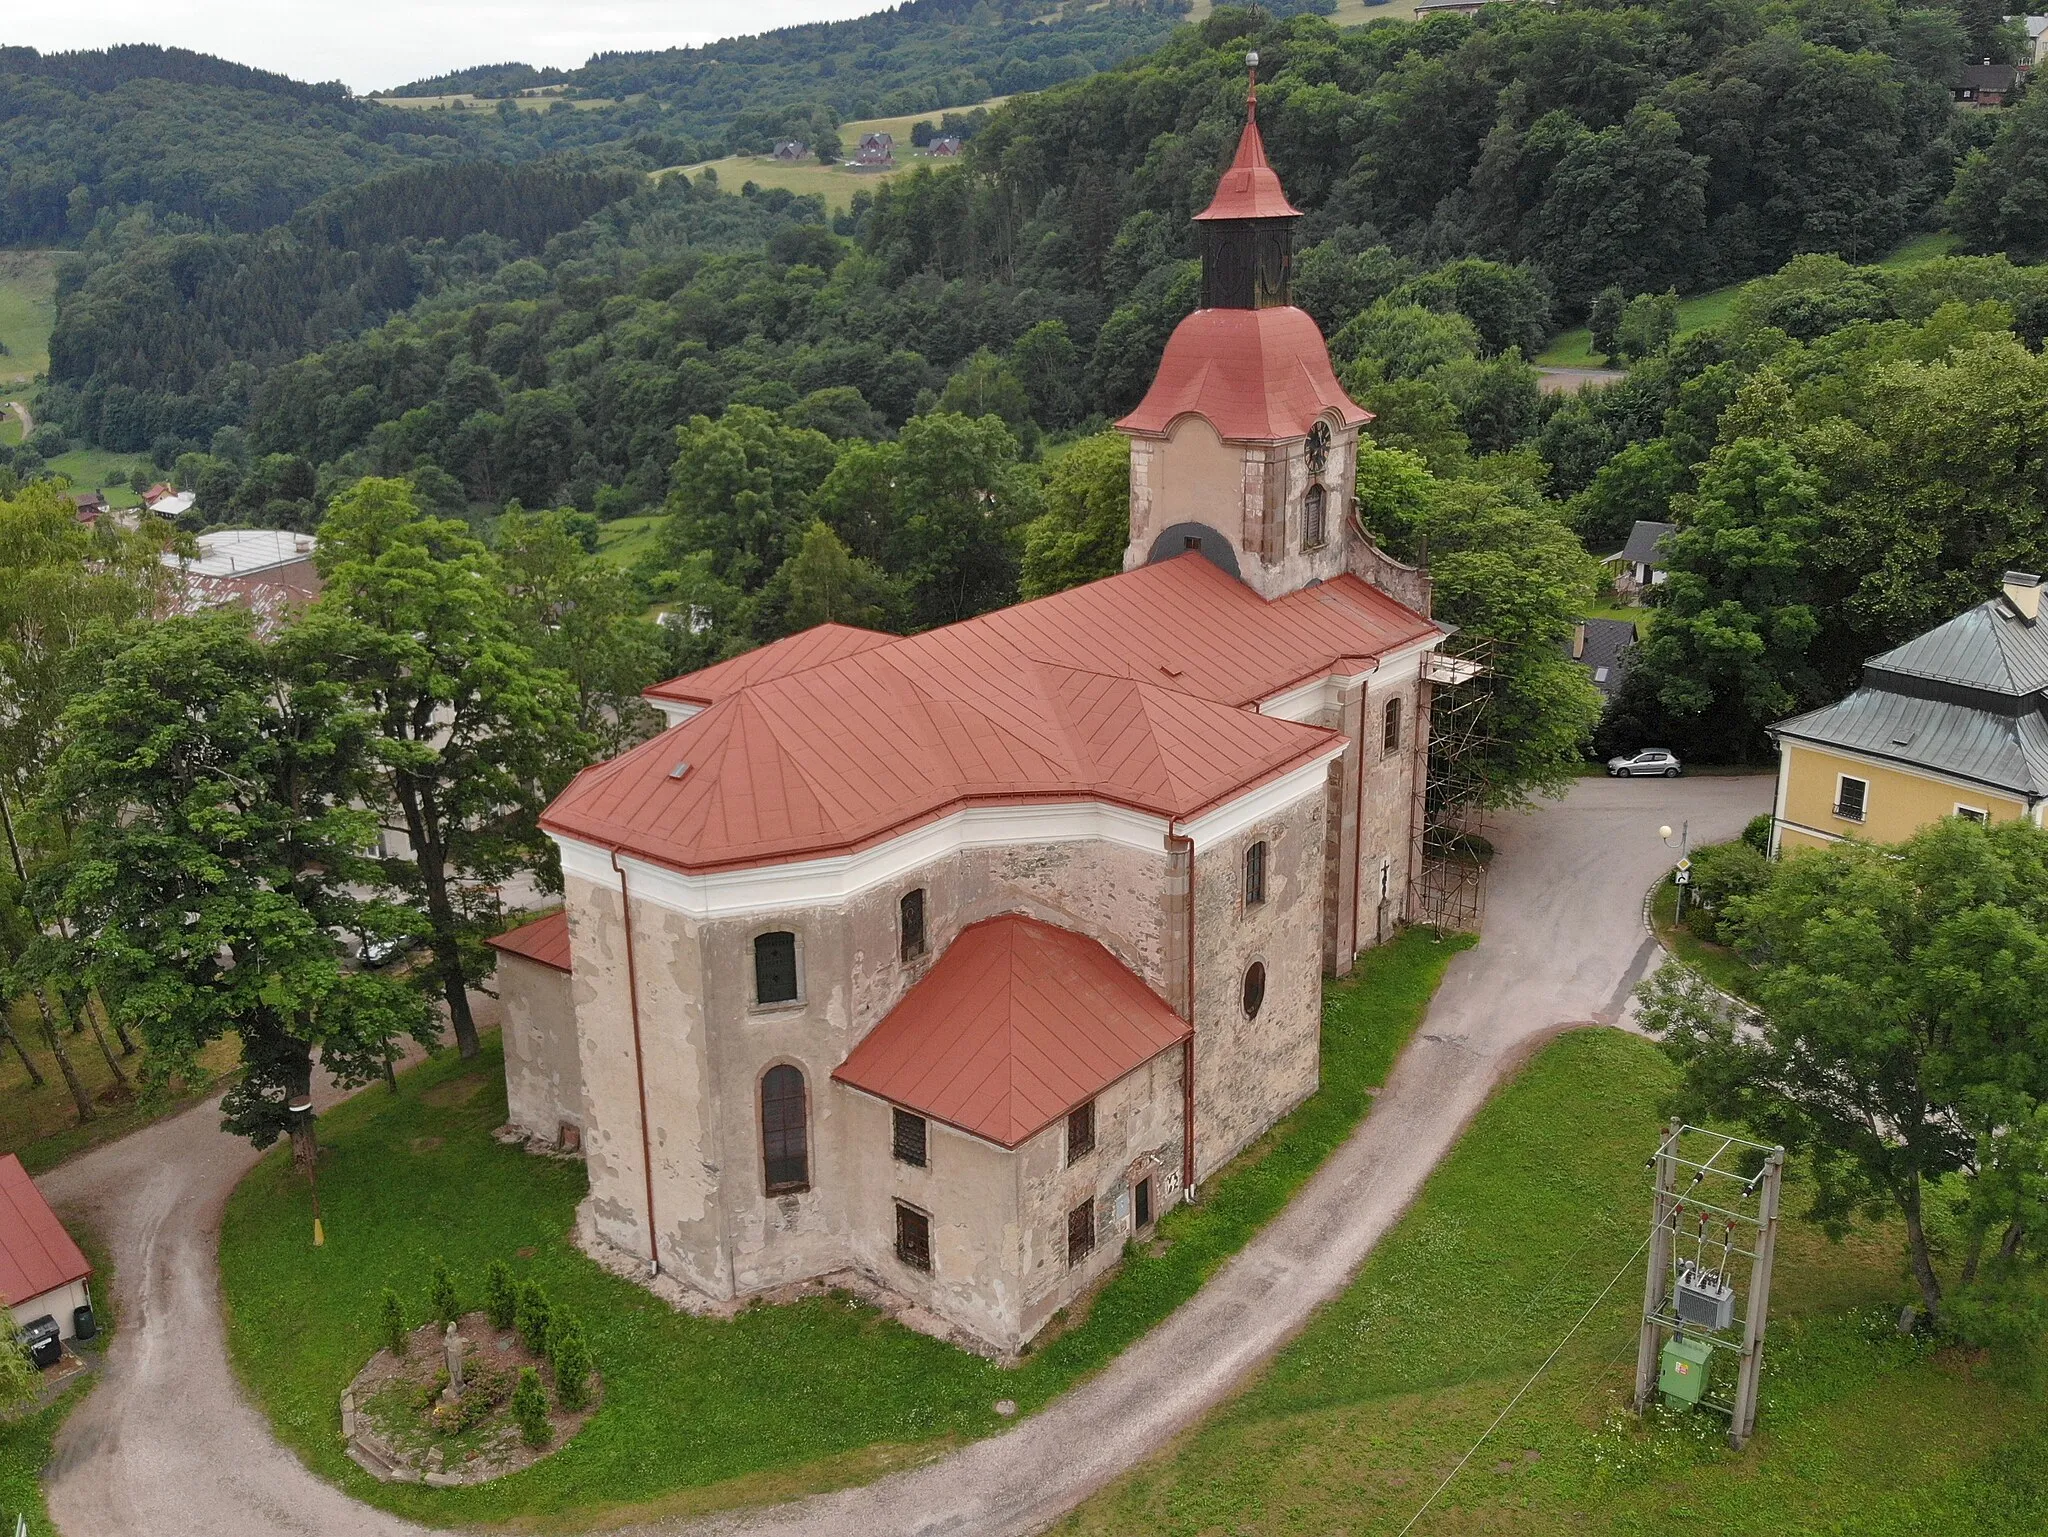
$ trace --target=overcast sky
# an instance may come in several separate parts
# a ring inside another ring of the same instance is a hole
[[[185,47],[312,81],[340,79],[362,94],[475,64],[517,60],[537,65],[580,66],[593,52],[689,46],[805,21],[841,19],[881,9],[889,0],[509,0],[325,0],[58,0],[54,3],[8,3],[0,31],[8,42],[51,52],[138,41]]]

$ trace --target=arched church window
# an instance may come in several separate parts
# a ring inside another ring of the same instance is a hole
[[[1312,484],[1304,496],[1303,513],[1303,549],[1319,549],[1326,541],[1326,510],[1327,494],[1322,484]]]
[[[760,1103],[766,1193],[773,1195],[799,1192],[809,1188],[806,1085],[802,1072],[792,1065],[781,1064],[771,1068],[761,1078]]]

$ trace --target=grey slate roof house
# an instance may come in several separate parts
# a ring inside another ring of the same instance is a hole
[[[1577,619],[1571,640],[1567,644],[1571,659],[1585,669],[1591,682],[1604,698],[1613,699],[1627,670],[1633,651],[1639,640],[1639,628],[1633,621],[1596,618]]]
[[[1852,835],[1893,842],[1939,816],[1960,813],[1991,821],[2015,814],[2041,825],[2048,802],[2048,626],[2041,619],[2042,578],[2028,573],[2007,572],[2000,595],[1865,663],[1859,688],[1840,701],[1782,722],[1771,731],[1780,748],[1779,833],[1807,842]],[[1854,785],[1845,795],[1837,782],[1846,775]]]
[[[1983,107],[2003,105],[2016,88],[2019,72],[2014,65],[1994,63],[1987,59],[1980,62],[1965,65],[1951,88],[1952,99],[1959,104]]]

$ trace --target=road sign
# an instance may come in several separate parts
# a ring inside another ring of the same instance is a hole
[[[1690,884],[1691,866],[1689,858],[1682,858],[1675,867],[1674,882],[1681,887]]]

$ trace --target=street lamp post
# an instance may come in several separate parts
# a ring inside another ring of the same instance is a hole
[[[1682,823],[1678,846],[1681,853],[1681,858],[1674,873],[1674,880],[1677,887],[1676,921],[1684,921],[1687,892],[1690,884],[1689,835],[1689,819]],[[1673,841],[1673,829],[1666,825],[1659,828],[1660,839],[1669,847]]]
[[[324,1232],[319,1208],[317,1186],[317,1151],[315,1157],[308,1162],[309,1185],[311,1193],[313,1216],[313,1247],[324,1247]],[[308,1093],[293,1097],[287,1108],[296,1117],[310,1116],[314,1104]]]

